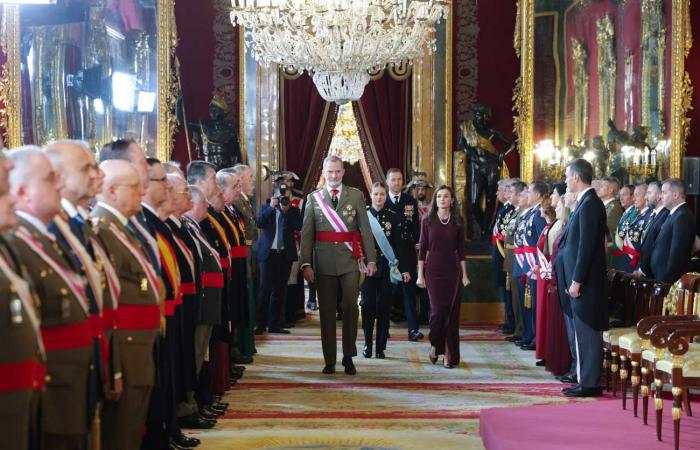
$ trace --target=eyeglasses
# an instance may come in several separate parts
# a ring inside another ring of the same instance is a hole
[[[163,182],[167,181],[167,176],[165,176],[161,178],[149,178],[149,181],[158,182]]]
[[[183,191],[175,191],[174,194],[185,195],[191,194],[192,190],[188,188]]]

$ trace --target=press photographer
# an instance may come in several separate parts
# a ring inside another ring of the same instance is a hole
[[[298,258],[293,232],[301,230],[302,220],[300,210],[290,204],[291,191],[286,184],[281,183],[274,190],[273,195],[261,209],[256,219],[256,225],[263,231],[257,243],[256,253],[259,265],[259,273],[260,291],[258,309],[258,325],[255,331],[257,335],[263,334],[266,330],[272,333],[289,334],[288,330],[283,328],[283,311],[286,300],[287,285],[292,264]]]

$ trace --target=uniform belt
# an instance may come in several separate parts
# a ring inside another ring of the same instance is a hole
[[[359,231],[338,232],[324,231],[317,231],[315,237],[318,242],[336,243],[352,242],[352,251],[354,259],[359,259],[364,257],[364,252],[362,248],[361,235]]]
[[[248,247],[246,246],[234,246],[236,247],[231,247],[230,251],[230,255],[232,259],[240,259],[247,258],[248,254]]]
[[[85,321],[70,325],[42,328],[41,333],[47,351],[74,349],[90,346],[93,339],[91,331],[90,321],[86,320]]]
[[[220,262],[222,269],[229,269],[230,267],[230,261],[228,257],[220,257]]]
[[[181,283],[180,288],[181,293],[184,295],[192,295],[196,294],[196,285],[193,281],[188,283]]]
[[[160,309],[159,305],[120,305],[117,310],[117,328],[127,330],[137,330],[158,329],[160,326]]]
[[[495,245],[497,241],[501,241],[502,243],[505,239],[505,237],[503,234],[499,233],[492,235],[492,245]]]
[[[45,382],[46,369],[45,365],[34,359],[25,361],[13,363],[0,364],[0,392],[7,392],[27,390],[31,389],[36,390],[44,390]]]
[[[224,288],[224,278],[222,272],[206,272],[202,274],[202,287],[219,288]]]

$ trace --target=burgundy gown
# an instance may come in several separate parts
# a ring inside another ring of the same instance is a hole
[[[557,286],[556,271],[553,270],[547,294],[546,302],[547,304],[546,325],[547,329],[546,333],[545,368],[554,375],[562,375],[569,372],[572,362],[563,312],[559,300]],[[554,244],[550,260],[555,261],[558,251],[559,241],[564,232],[565,225],[560,232]]]
[[[419,260],[426,262],[424,270],[426,286],[430,301],[430,329],[429,338],[431,345],[436,348],[436,355],[445,354],[445,362],[455,366],[459,364],[460,359],[459,342],[459,327],[461,298],[460,291],[461,273],[460,262],[464,260],[464,228],[455,224],[454,218],[444,225],[438,219],[433,223],[429,222],[427,217],[422,221],[421,228],[419,254]]]
[[[546,301],[551,280],[549,277],[549,270],[545,278],[540,261],[538,259],[538,264],[541,270],[537,277],[536,306],[536,358],[541,359],[545,359],[547,331],[546,320],[547,311],[549,306]],[[548,264],[551,264],[551,260],[548,254],[549,252],[547,246],[549,234],[553,224],[551,223],[545,226],[537,242],[538,256],[541,253]]]

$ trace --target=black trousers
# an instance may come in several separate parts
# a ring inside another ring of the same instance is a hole
[[[287,260],[283,253],[272,250],[266,260],[259,263],[259,270],[260,290],[258,308],[258,327],[263,328],[269,327],[270,329],[281,328],[282,313],[282,309],[286,302],[287,284],[291,268],[292,262]]]
[[[378,277],[367,277],[364,282],[361,291],[361,300],[363,328],[365,336],[365,345],[371,350],[372,344],[374,327],[376,322],[376,351],[384,351],[386,348],[389,326],[389,322],[392,303],[391,301],[392,285],[387,275]]]

